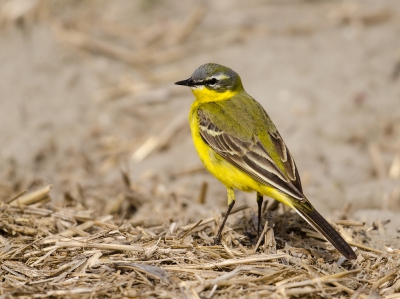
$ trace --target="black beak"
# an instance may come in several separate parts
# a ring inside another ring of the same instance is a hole
[[[192,86],[196,85],[192,79],[190,78],[188,79],[176,82],[174,84],[178,85],[187,86]]]

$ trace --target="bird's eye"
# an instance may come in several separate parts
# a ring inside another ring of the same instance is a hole
[[[208,85],[214,85],[219,81],[215,78],[211,78],[213,79],[208,80],[207,84],[208,82]]]

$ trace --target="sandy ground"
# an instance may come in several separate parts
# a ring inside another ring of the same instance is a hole
[[[391,220],[386,226],[389,237],[384,240],[386,246],[399,246],[396,228],[400,227],[400,79],[396,74],[400,58],[400,4],[397,0],[373,1],[217,1],[124,1],[70,1],[37,1],[38,6],[28,7],[20,18],[14,19],[9,1],[2,1],[0,47],[0,198],[7,199],[24,190],[33,190],[48,183],[54,186],[51,196],[54,205],[65,206],[71,200],[79,201],[79,189],[87,190],[84,205],[100,214],[113,211],[105,207],[118,196],[122,170],[142,196],[130,213],[119,211],[119,215],[139,221],[156,221],[167,218],[185,221],[194,221],[226,208],[226,196],[223,186],[203,170],[193,147],[185,118],[193,98],[189,90],[173,85],[175,81],[188,78],[199,65],[208,62],[216,62],[230,67],[240,74],[246,90],[266,108],[285,140],[298,165],[306,194],[321,212],[332,219],[340,218],[347,204],[347,217],[368,222]],[[138,161],[137,152],[151,137],[162,145]],[[237,192],[238,202],[247,204],[256,209],[254,195]],[[208,183],[205,205],[199,205],[197,201],[203,181]],[[183,199],[190,206],[181,211],[169,197],[173,195]],[[133,203],[129,200],[122,207],[126,210]]]

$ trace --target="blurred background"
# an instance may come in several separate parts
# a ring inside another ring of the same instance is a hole
[[[187,117],[193,97],[189,89],[175,86],[174,81],[188,78],[199,65],[210,62],[226,65],[240,74],[246,90],[265,107],[285,140],[299,168],[306,195],[323,214],[335,219],[347,216],[360,220],[391,220],[390,226],[395,229],[400,227],[400,4],[397,0],[367,1],[303,1],[299,0],[201,1],[141,0],[136,1],[70,0],[2,0],[0,6],[0,198],[6,201],[22,191],[36,189],[52,183],[51,204],[92,210],[99,214],[112,214],[136,223],[153,224],[167,220],[185,223],[199,220],[226,209],[226,189],[203,169],[192,144]],[[247,204],[256,211],[255,195],[237,192],[238,204]]]

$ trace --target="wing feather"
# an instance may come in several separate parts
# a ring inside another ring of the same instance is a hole
[[[200,134],[203,140],[220,155],[260,183],[272,186],[284,193],[298,199],[304,199],[302,192],[301,185],[297,170],[292,157],[279,134],[279,133],[270,134],[273,144],[277,151],[284,165],[287,175],[278,167],[256,135],[250,140],[244,141],[223,130],[215,125],[209,117],[199,109],[198,114],[200,129]]]
[[[293,184],[300,192],[302,192],[302,188],[301,181],[299,176],[298,171],[293,158],[285,144],[283,140],[278,131],[276,131],[273,133],[269,132],[270,137],[272,142],[280,157],[281,161],[282,161],[286,171],[288,177]]]

